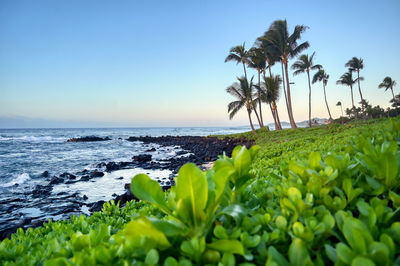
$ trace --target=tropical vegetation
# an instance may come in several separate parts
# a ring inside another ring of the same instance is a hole
[[[135,176],[131,184],[132,192],[142,201],[129,203],[121,209],[115,202],[105,203],[102,211],[89,216],[75,216],[68,220],[46,223],[41,227],[24,231],[20,229],[11,238],[0,241],[0,265],[218,265],[398,265],[400,261],[400,181],[399,174],[400,150],[397,144],[400,140],[400,119],[372,121],[358,121],[343,125],[335,124],[312,128],[280,131],[261,131],[256,135],[247,133],[236,136],[254,139],[258,145],[250,149],[237,147],[230,158],[223,154],[215,163],[212,169],[204,172],[192,164],[183,165],[176,178],[176,186],[164,193],[157,182],[142,174]]]
[[[314,63],[315,51],[310,55],[306,54],[298,55],[311,45],[306,41],[300,42],[301,37],[308,27],[303,25],[297,25],[291,34],[286,20],[276,20],[270,26],[266,32],[261,36],[257,38],[253,46],[248,50],[245,49],[245,44],[233,47],[224,62],[232,61],[243,64],[245,78],[247,78],[246,64],[249,69],[255,69],[258,78],[254,88],[252,100],[250,103],[251,113],[255,113],[260,128],[265,127],[265,122],[262,105],[264,103],[270,106],[272,116],[276,130],[281,130],[282,126],[279,117],[277,106],[277,100],[268,99],[267,95],[275,95],[275,92],[271,93],[266,86],[267,68],[271,79],[273,75],[271,68],[279,62],[281,66],[281,76],[280,81],[288,114],[290,124],[292,129],[297,128],[294,117],[292,103],[292,96],[291,85],[289,71],[289,59],[297,59],[291,67],[294,76],[303,73],[307,73],[308,87],[308,125],[311,126],[312,118],[311,108],[312,104],[311,97],[312,93],[311,84],[318,82],[322,82],[323,86],[324,98],[328,113],[329,121],[333,120],[327,97],[326,87],[329,77],[321,65]],[[390,102],[394,108],[385,110],[378,106],[372,107],[364,97],[361,88],[361,82],[365,78],[360,76],[360,72],[364,67],[364,59],[357,57],[353,57],[344,65],[349,69],[337,80],[336,84],[349,86],[351,94],[351,99],[352,107],[346,109],[346,113],[350,119],[354,119],[388,116],[396,116],[400,111],[396,109],[400,106],[393,91],[396,82],[388,76],[377,86],[380,88],[390,89],[392,93],[392,98]],[[356,103],[353,93],[353,89],[356,82],[357,84],[360,97],[360,101]],[[316,70],[311,83],[310,73],[311,69]],[[342,116],[343,116],[343,109],[342,104],[340,104]],[[356,78],[353,78],[353,72],[356,73]],[[232,112],[228,105],[228,113]],[[361,108],[357,107],[359,103]]]
[[[310,56],[306,54],[301,55],[298,60],[292,65],[292,69],[295,70],[292,75],[298,75],[302,73],[307,73],[308,84],[309,88],[309,127],[311,127],[311,85],[310,74],[310,70],[319,70],[323,67],[322,66],[318,64],[314,65],[314,60],[315,52]]]
[[[385,88],[385,92],[386,91],[389,89],[391,90],[393,98],[393,102],[395,98],[395,97],[394,93],[393,88],[396,84],[396,82],[390,77],[388,76],[384,78],[383,82],[379,84],[378,88]]]

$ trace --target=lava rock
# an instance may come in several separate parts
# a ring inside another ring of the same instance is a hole
[[[96,212],[101,211],[102,208],[104,203],[106,202],[102,200],[99,201],[94,203],[93,203],[89,205],[89,211],[92,212]]]
[[[90,176],[86,175],[84,177],[83,175],[80,179],[80,181],[88,181],[90,178]]]
[[[100,177],[104,176],[104,173],[96,170],[95,170],[91,172],[90,177]]]
[[[112,139],[108,137],[103,138],[95,136],[86,136],[84,137],[72,138],[67,140],[67,142],[85,142],[102,141],[107,141]]]
[[[133,158],[131,158],[135,161],[140,162],[148,162],[152,160],[152,155],[148,154],[140,154],[142,155],[133,156]]]
[[[62,178],[56,177],[58,176],[53,176],[49,184],[53,185],[55,184],[59,184],[64,182],[64,179]]]
[[[48,171],[44,171],[41,175],[43,177],[47,177],[45,178],[49,177],[49,172]]]

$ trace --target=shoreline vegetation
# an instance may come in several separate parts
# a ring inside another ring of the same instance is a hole
[[[231,140],[245,140],[257,145],[250,149],[239,146],[232,151],[232,158],[223,155],[214,164],[212,169],[204,172],[193,164],[185,164],[179,171],[175,180],[177,184],[164,192],[158,183],[143,175],[134,176],[130,188],[139,201],[127,201],[124,208],[114,201],[104,203],[102,210],[89,216],[73,216],[69,219],[55,222],[49,221],[36,228],[20,229],[8,239],[0,241],[0,259],[3,265],[18,263],[53,265],[88,265],[103,264],[174,265],[215,264],[234,265],[244,263],[274,265],[310,265],[314,264],[369,265],[380,263],[387,265],[400,262],[400,225],[399,221],[400,191],[399,169],[400,153],[397,143],[400,139],[400,119],[358,120],[343,124],[336,123],[309,128],[289,129],[282,131],[257,130],[256,136],[251,132],[229,135]],[[228,136],[215,136],[211,139],[223,139]]]
[[[277,107],[277,103],[281,94],[281,86],[283,89],[289,121],[292,129],[297,128],[294,117],[292,105],[290,81],[289,68],[289,60],[297,58],[290,68],[294,71],[292,75],[307,74],[308,88],[308,126],[312,127],[312,112],[311,108],[312,94],[312,83],[323,82],[324,99],[329,117],[329,121],[333,121],[328,102],[326,89],[330,75],[325,70],[321,64],[316,64],[314,58],[316,53],[299,55],[311,45],[306,41],[299,43],[302,35],[309,27],[297,24],[291,34],[286,20],[276,20],[270,26],[266,32],[255,40],[253,47],[247,50],[244,43],[231,48],[225,62],[235,62],[242,65],[244,76],[237,78],[238,82],[234,83],[225,90],[236,99],[228,104],[229,119],[233,119],[240,110],[245,108],[247,112],[250,126],[254,134],[256,134],[252,114],[255,115],[260,128],[265,128],[263,118],[262,103],[269,105],[276,130],[282,130]],[[390,101],[394,110],[389,107],[385,110],[378,105],[374,107],[363,97],[360,82],[365,78],[359,75],[364,66],[363,58],[352,57],[344,66],[349,70],[337,80],[336,84],[350,87],[352,107],[346,109],[346,114],[351,118],[375,118],[389,116],[395,116],[399,114],[398,107],[400,107],[400,94],[395,96],[393,88],[397,83],[388,76],[376,87],[391,91],[393,97]],[[357,83],[360,99],[360,107],[355,106],[353,93],[353,86]],[[281,73],[273,74],[271,68],[277,64],[281,65]],[[248,77],[248,69],[256,69],[257,81],[254,81],[254,76]],[[316,71],[311,79],[311,71]],[[353,80],[353,72],[357,77]],[[342,107],[340,100],[337,105]],[[268,69],[269,76],[265,74]]]

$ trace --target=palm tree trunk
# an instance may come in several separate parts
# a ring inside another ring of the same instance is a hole
[[[308,82],[309,88],[309,127],[311,127],[312,126],[311,121],[311,86],[310,79],[309,70],[307,69]]]
[[[328,104],[326,96],[326,92],[324,80],[323,82],[324,96],[326,105],[327,107],[328,112],[330,119],[331,121],[332,119],[332,118]]]
[[[259,116],[257,110],[256,104],[252,105],[252,106],[255,114],[260,127],[261,128],[262,128],[262,124]]]
[[[253,133],[256,134],[256,132],[252,122],[251,115],[251,110],[249,109],[247,109],[248,113],[249,122]]]
[[[297,127],[295,123],[294,116],[293,118],[293,113],[291,101],[290,90],[290,85],[288,71],[288,66],[287,62],[284,62],[285,70],[286,79],[287,89],[287,103],[288,101],[290,115],[289,116],[291,127],[292,129],[296,129]]]
[[[353,92],[352,87],[350,84],[351,93],[352,103],[352,107],[355,108],[354,101]]]
[[[245,64],[245,62],[241,62],[243,63],[244,73],[244,74],[247,81],[247,74]]]
[[[282,74],[282,80],[283,88],[285,99],[286,104],[287,108],[288,115],[289,119],[290,122],[291,119],[290,109],[289,106],[287,96],[286,90],[285,79],[283,63],[281,60]]]
[[[362,111],[363,113],[364,111],[364,105],[363,103],[364,101],[361,90],[360,85],[359,69],[357,69],[357,73],[358,77],[357,82],[358,80],[358,87],[361,99],[362,105],[361,103]]]
[[[341,111],[343,117],[343,112],[342,105],[340,105],[341,107]]]
[[[392,93],[393,99],[394,102],[395,100],[395,98],[393,90],[393,86],[390,87],[392,88],[390,88]]]
[[[259,110],[260,114],[260,123],[261,121],[260,127],[263,128],[264,126],[262,114],[261,101],[260,93],[258,93]],[[259,69],[257,69],[258,73],[258,84],[259,88],[261,87],[260,84],[261,81],[260,80],[261,70]]]
[[[276,118],[277,124],[276,130],[281,130],[282,128],[282,126],[281,126],[279,117],[277,107],[275,101],[273,101],[272,104],[272,109],[273,107],[275,117],[273,118]]]

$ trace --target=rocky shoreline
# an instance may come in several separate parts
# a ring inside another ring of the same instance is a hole
[[[58,216],[63,219],[76,215],[82,214],[83,208],[89,213],[100,211],[105,201],[89,202],[87,196],[76,192],[72,194],[61,192],[56,194],[52,193],[54,186],[60,184],[72,184],[80,182],[86,182],[104,176],[105,171],[109,173],[117,170],[138,168],[145,169],[151,169],[170,170],[172,173],[169,178],[160,183],[165,191],[174,185],[174,179],[180,167],[186,163],[192,162],[200,166],[211,161],[215,161],[224,151],[228,156],[237,145],[251,146],[255,143],[246,139],[240,139],[228,138],[220,139],[216,137],[180,136],[173,136],[151,137],[129,137],[127,141],[141,142],[145,144],[157,144],[160,146],[178,146],[183,149],[173,158],[155,161],[151,155],[157,151],[155,148],[148,149],[145,153],[139,155],[133,156],[131,161],[115,162],[105,162],[99,163],[93,171],[84,170],[73,174],[67,172],[57,176],[52,176],[45,170],[41,176],[47,181],[47,184],[36,185],[31,191],[25,192],[21,192],[16,198],[8,200],[4,200],[0,202],[0,213],[5,215],[10,214],[13,210],[23,206],[38,206],[48,214],[53,217]],[[21,216],[17,219],[4,219],[0,224],[0,240],[7,238],[19,228],[26,228],[40,226],[48,220],[40,215],[31,214],[31,217]],[[129,188],[129,184],[125,184],[125,193],[121,195],[114,195],[113,200],[123,206],[129,201],[136,198],[132,195]],[[100,138],[92,136],[90,137],[76,138],[69,140],[69,142],[102,141],[111,140],[108,138]]]

